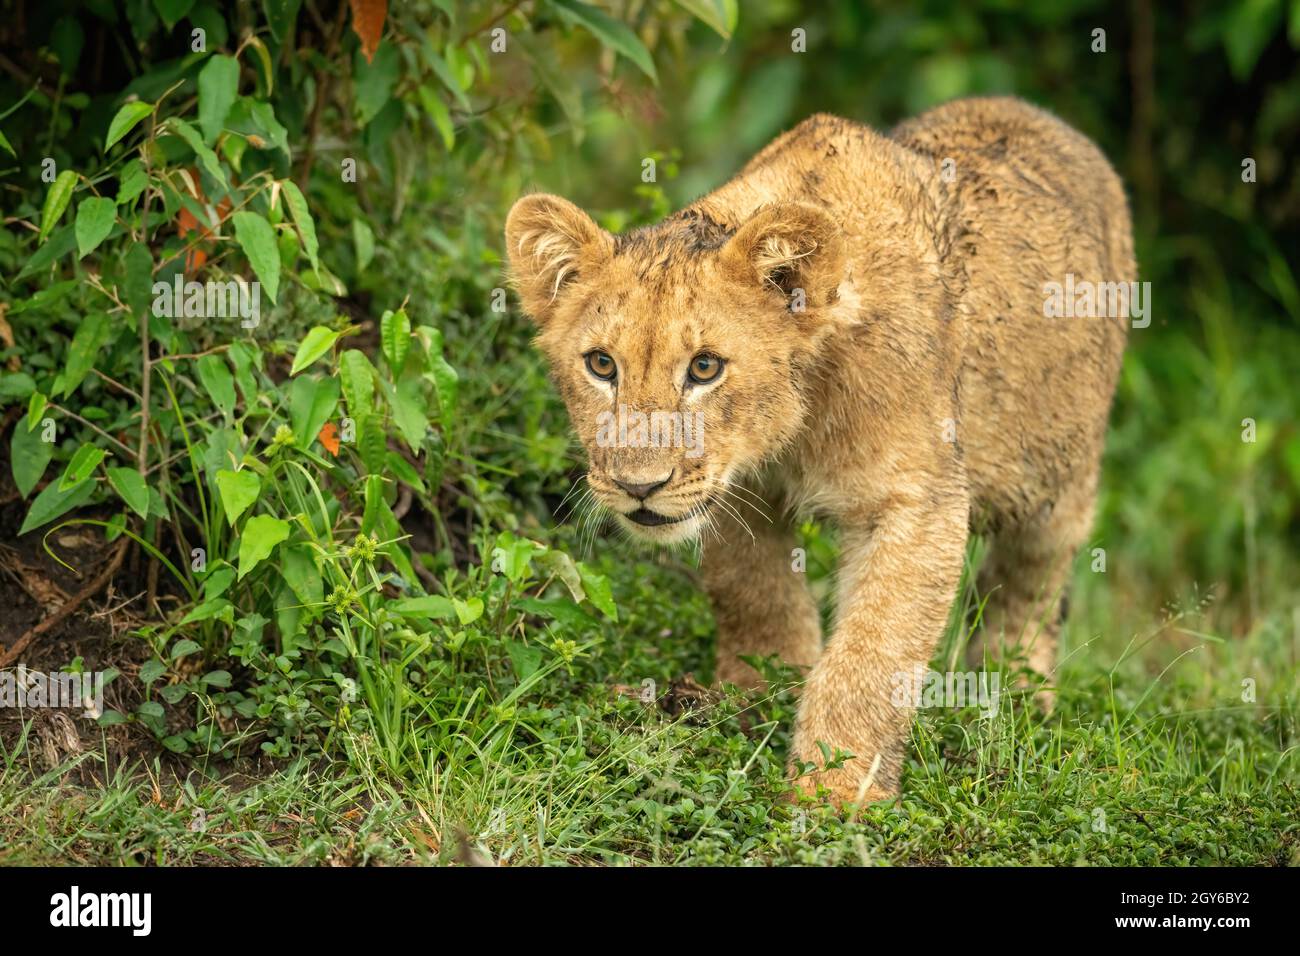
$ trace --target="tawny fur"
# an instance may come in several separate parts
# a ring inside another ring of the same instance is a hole
[[[809,793],[821,786],[841,805],[896,794],[912,713],[890,702],[896,674],[928,665],[948,620],[972,529],[987,534],[992,545],[979,581],[989,601],[970,659],[977,667],[987,649],[1024,652],[1031,667],[1050,677],[1070,564],[1089,531],[1110,401],[1121,362],[1128,319],[1047,318],[1044,285],[1056,281],[1130,282],[1136,279],[1128,208],[1119,179],[1093,143],[1052,116],[1015,99],[971,99],[941,106],[885,135],[838,117],[816,115],[765,147],[733,180],[655,227],[613,237],[565,199],[541,194],[521,198],[507,219],[506,238],[514,280],[590,460],[589,486],[625,529],[664,544],[703,537],[703,575],[717,617],[719,679],[753,685],[757,676],[738,656],[776,654],[808,669],[795,732],[795,757],[819,768],[798,782]],[[815,606],[793,561],[792,517],[807,511],[832,519],[839,529],[838,614],[824,651]],[[704,413],[704,455],[692,458],[683,448],[599,447],[598,414],[628,409]],[[624,517],[642,505],[614,483],[652,483],[671,476],[643,505],[679,522],[646,528]],[[687,363],[701,351],[724,358],[724,372],[708,386],[687,386]],[[617,381],[604,383],[588,372],[583,356],[599,348],[617,361]],[[818,742],[855,755],[841,767],[825,770]],[[760,498],[771,522],[741,500]]]

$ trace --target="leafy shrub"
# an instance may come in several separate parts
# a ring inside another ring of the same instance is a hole
[[[16,488],[30,503],[19,533],[49,535],[68,525],[98,526],[117,547],[139,549],[178,607],[141,631],[156,655],[140,672],[147,698],[134,715],[105,714],[104,723],[136,719],[172,749],[235,753],[251,738],[275,756],[361,722],[394,764],[400,762],[404,688],[425,696],[471,653],[500,657],[522,685],[543,668],[543,653],[566,663],[599,625],[580,604],[616,616],[606,579],[561,553],[507,533],[488,548],[487,525],[519,528],[514,497],[541,503],[567,468],[568,441],[519,326],[510,324],[495,246],[501,203],[493,188],[473,189],[458,221],[453,202],[488,165],[529,169],[529,157],[548,148],[542,116],[577,116],[584,91],[559,71],[545,36],[597,39],[630,70],[653,82],[652,56],[632,29],[596,8],[569,0],[545,2],[528,28],[513,4],[482,4],[482,20],[442,3],[268,4],[227,13],[203,3],[132,3],[126,21],[112,4],[58,5],[33,13],[34,76],[0,118],[1,146],[21,159],[15,227],[0,233],[8,371],[0,382]],[[508,411],[497,383],[462,379],[447,354],[481,352],[483,325],[504,329],[495,359],[538,387]],[[508,463],[480,430],[507,413],[538,439]],[[524,54],[498,68],[490,54],[506,26]],[[508,110],[487,107],[523,80],[541,90]],[[525,615],[572,637],[519,640]],[[424,515],[425,547],[416,549],[400,519]],[[127,56],[111,65],[87,52],[117,42]],[[426,143],[441,153],[427,179]],[[194,700],[189,720],[177,708]]]

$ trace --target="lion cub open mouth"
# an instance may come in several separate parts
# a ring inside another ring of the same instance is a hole
[[[1123,185],[1095,145],[1053,116],[1012,98],[950,102],[885,134],[827,115],[813,117],[768,145],[732,181],[656,225],[613,236],[567,199],[541,194],[522,197],[508,214],[506,237],[513,278],[589,459],[589,488],[625,531],[657,543],[702,542],[702,575],[718,622],[718,679],[752,686],[759,677],[742,657],[773,655],[808,668],[792,748],[801,788],[845,804],[896,794],[915,700],[890,691],[931,663],[961,579],[973,520],[990,539],[978,586],[987,599],[967,666],[982,669],[986,650],[1005,648],[1050,681],[1073,555],[1088,538],[1110,400],[1121,362],[1130,315],[1049,311],[1050,289],[1132,288],[1137,274]],[[835,522],[841,552],[834,633],[823,653],[818,609],[805,585],[796,522],[801,509]],[[661,513],[707,497],[675,518]]]
[[[689,513],[674,517],[666,516],[643,507],[623,516],[640,525],[652,527],[678,523],[690,516]]]

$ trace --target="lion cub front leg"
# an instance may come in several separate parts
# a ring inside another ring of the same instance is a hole
[[[714,509],[716,538],[712,533],[706,535],[702,566],[705,589],[712,603],[718,634],[716,680],[750,688],[759,686],[761,680],[754,669],[739,657],[776,655],[787,663],[811,668],[821,652],[821,629],[817,607],[806,587],[803,574],[795,570],[793,551],[798,543],[792,528],[779,522],[774,525],[760,518],[747,521],[748,529],[724,509]]]
[[[867,803],[896,795],[915,702],[896,704],[894,691],[904,676],[928,665],[942,635],[959,582],[968,531],[968,501],[964,492],[955,492],[935,502],[895,505],[842,522],[839,612],[835,631],[803,690],[794,737],[794,757],[816,768],[796,781],[797,788],[811,795],[823,786],[835,804]],[[820,745],[854,755],[840,766],[828,769]]]

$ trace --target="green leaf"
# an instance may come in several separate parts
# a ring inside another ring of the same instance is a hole
[[[360,529],[363,536],[371,533],[379,522],[381,515],[381,510],[385,507],[384,496],[385,483],[382,475],[374,474],[367,476],[365,481],[364,498],[364,507]]]
[[[611,587],[607,578],[591,569],[584,564],[579,563],[578,568],[588,600],[611,621],[618,621],[618,611],[613,599]]]
[[[264,0],[263,6],[272,37],[277,41],[283,41],[293,28],[302,0]]]
[[[137,706],[137,714],[149,717],[162,718],[166,715],[163,707],[157,701],[146,701]]]
[[[308,448],[318,435],[322,426],[330,419],[336,410],[340,392],[340,385],[337,378],[312,379],[308,376],[294,379],[290,394],[290,409],[291,421],[298,448]]]
[[[523,581],[530,572],[532,559],[535,555],[545,552],[545,548],[526,538],[517,538],[506,530],[499,535],[491,555],[491,565],[493,572],[505,574],[510,581],[516,583]]]
[[[533,598],[526,598],[515,601],[513,606],[518,609],[554,620],[579,632],[591,631],[598,622],[568,597],[555,598],[557,599],[544,600]]]
[[[382,472],[384,466],[387,447],[387,438],[381,417],[372,413],[357,421],[357,449],[369,474],[376,475]]]
[[[287,206],[302,239],[303,248],[306,252],[314,271],[319,270],[318,247],[318,240],[313,219],[306,200],[298,186],[290,180],[286,179],[281,183]],[[356,224],[359,220],[354,220],[354,229]]]
[[[166,131],[176,135],[186,143],[194,152],[202,167],[213,180],[218,183],[223,191],[228,189],[226,178],[215,152],[205,144],[198,131],[183,120],[174,117],[167,120]]]
[[[446,362],[439,351],[430,356],[431,373],[429,373],[435,385],[435,389],[439,402],[439,417],[444,433],[449,433],[453,424],[459,385],[459,376],[453,367]]]
[[[66,491],[60,490],[57,482],[51,482],[35,499],[19,531],[20,536],[53,520],[88,500],[95,489],[95,482],[85,481]]]
[[[251,408],[256,403],[259,394],[256,381],[253,372],[254,364],[258,353],[246,342],[235,342],[227,351],[227,355],[235,369],[235,378],[240,390],[243,394],[246,407]]]
[[[29,399],[34,392],[36,387],[35,380],[29,375],[23,372],[8,372],[0,376],[0,402],[7,403],[14,400]]]
[[[58,485],[60,491],[66,491],[87,480],[106,455],[105,449],[89,444],[83,444],[76,451],[66,467]]]
[[[40,480],[53,455],[54,443],[44,441],[40,429],[34,431],[22,427],[20,423],[15,424],[11,437],[11,465],[15,484],[21,496],[25,499]]]
[[[139,679],[146,685],[154,682],[164,674],[166,670],[166,665],[162,662],[156,659],[150,659],[141,666],[139,672]]]
[[[39,246],[15,278],[21,279],[29,275],[38,274],[76,248],[76,243],[73,226],[69,225],[54,231],[47,242]]]
[[[428,427],[428,411],[422,388],[421,379],[409,375],[400,380],[395,390],[390,392],[393,417],[403,437],[411,449],[418,454]]]
[[[261,481],[257,473],[248,468],[244,468],[238,471],[223,469],[217,472],[215,479],[225,514],[229,523],[233,527],[240,515],[255,503],[261,491]]]
[[[242,210],[232,216],[236,239],[273,304],[276,302],[281,265],[273,227],[262,216]]]
[[[457,616],[456,608],[449,598],[434,595],[398,599],[389,603],[389,609],[405,617],[424,619],[451,619]]]
[[[116,204],[114,200],[102,197],[89,197],[81,202],[78,206],[75,223],[75,231],[80,259],[92,251],[109,235],[116,221]]]
[[[100,352],[109,338],[111,331],[107,317],[101,313],[93,312],[85,317],[78,327],[68,349],[66,366],[61,374],[57,377],[52,390],[64,396],[71,394],[100,359]]]
[[[110,124],[104,147],[105,153],[145,117],[151,114],[155,106],[149,102],[135,101],[126,104],[120,108]]]
[[[415,469],[406,459],[396,452],[388,452],[385,458],[385,463],[389,471],[401,481],[409,485],[422,494],[426,494],[426,486]]]
[[[281,558],[280,567],[282,576],[298,600],[305,605],[316,605],[323,602],[324,594],[321,573],[316,561],[312,547],[306,544],[293,544],[282,547],[280,552]]]
[[[16,157],[16,153],[8,140],[1,130],[0,133],[0,147],[7,151],[12,156]]]
[[[226,591],[235,578],[235,569],[223,561],[219,566],[210,566],[207,576],[203,583],[205,597],[210,600],[219,596]]]
[[[472,108],[470,102],[457,78],[442,56],[437,53],[430,38],[426,35],[422,43],[422,52],[425,60],[439,79],[452,93],[455,98],[460,109],[465,112],[471,112]]]
[[[121,467],[107,469],[109,483],[127,505],[143,519],[148,517],[149,494],[145,479],[137,470]]]
[[[324,326],[314,326],[305,336],[299,346],[292,365],[290,375],[293,376],[303,369],[311,365],[331,349],[341,334]]]
[[[385,311],[381,319],[381,343],[384,354],[388,361],[390,369],[394,377],[400,375],[410,345],[411,323],[403,308],[396,311]]]
[[[27,431],[34,431],[40,421],[48,402],[48,398],[42,392],[36,391],[30,395],[26,420]]]
[[[391,43],[381,43],[371,63],[367,63],[358,50],[354,66],[354,104],[358,125],[364,126],[374,119],[389,101],[401,71],[401,60],[397,47]]]
[[[349,414],[358,424],[373,411],[374,373],[373,367],[364,353],[355,349],[349,349],[342,353],[339,362],[339,378]]]
[[[43,207],[41,225],[38,238],[38,243],[43,243],[68,206],[77,180],[77,174],[70,170],[65,170],[57,176],[46,195]]]
[[[477,620],[482,616],[484,609],[484,603],[481,598],[472,597],[467,600],[452,599],[458,622],[463,626],[470,624]]]
[[[197,361],[196,370],[199,378],[208,394],[223,413],[228,414],[234,410],[236,402],[234,380],[224,356],[213,354],[204,356]]]
[[[238,579],[241,580],[263,560],[268,557],[275,546],[288,538],[291,528],[287,521],[267,515],[257,515],[248,520],[240,537],[238,564]]]
[[[234,57],[217,54],[210,58],[199,73],[197,81],[199,101],[198,120],[206,143],[212,144],[222,130],[224,122],[238,95],[239,63]]]
[[[447,107],[429,85],[418,88],[418,95],[422,105],[441,137],[445,148],[449,153],[453,150],[455,142],[455,134],[454,127],[450,113]]]
[[[562,551],[552,550],[537,556],[537,563],[548,573],[559,577],[568,589],[574,601],[580,602],[586,599],[586,594],[579,569],[571,557]]]
[[[724,0],[676,0],[677,4],[703,22],[725,39],[729,39],[735,26],[735,5],[729,10]]]
[[[352,220],[352,232],[357,261],[357,273],[363,272],[373,259],[375,244],[374,235],[369,225],[359,217]]]
[[[1284,13],[1282,4],[1276,0],[1244,0],[1231,6],[1230,12],[1225,15],[1222,24],[1223,43],[1232,74],[1239,84],[1248,80],[1259,58],[1281,25]]]
[[[216,670],[206,673],[202,678],[202,682],[206,685],[221,688],[227,688],[231,686],[232,679],[230,673],[225,670]]]
[[[114,542],[121,534],[125,528],[127,517],[125,512],[118,512],[108,519],[107,526],[104,531],[106,542]]]
[[[181,625],[222,618],[233,619],[233,606],[230,601],[223,598],[211,598],[192,609],[181,621]]]
[[[194,652],[201,650],[201,646],[194,641],[189,639],[182,639],[172,646],[169,655],[172,661],[175,661]]]
[[[66,297],[81,284],[74,280],[66,280],[40,289],[29,298],[17,301],[11,304],[7,314],[11,316],[35,309],[44,309]]]
[[[612,18],[599,8],[573,0],[550,0],[568,22],[579,25],[591,32],[602,44],[629,59],[657,84],[657,77],[653,61],[647,49],[627,25]]]
[[[153,303],[152,284],[153,260],[148,245],[144,243],[135,243],[126,254],[124,288],[127,303],[136,317],[149,314]]]
[[[119,186],[115,202],[120,205],[130,203],[142,193],[147,185],[148,177],[140,160],[132,158],[124,165],[119,174]]]
[[[508,639],[506,646],[517,679],[521,684],[540,668],[543,661],[543,655],[539,648]]]
[[[195,0],[153,0],[153,4],[169,30],[189,13],[194,4]]]

